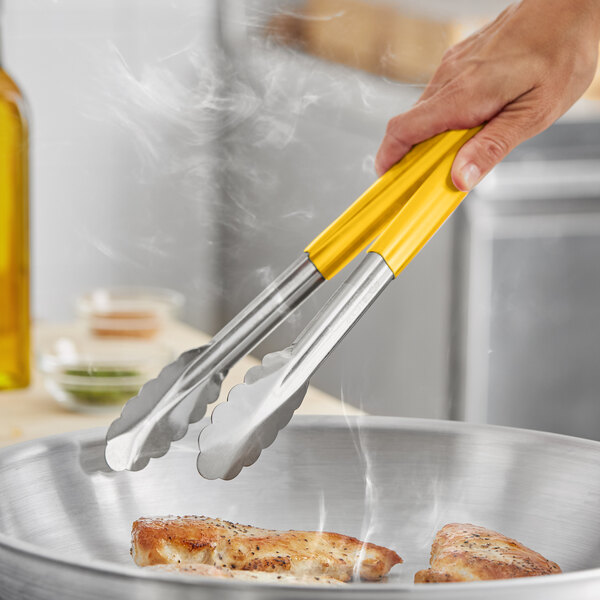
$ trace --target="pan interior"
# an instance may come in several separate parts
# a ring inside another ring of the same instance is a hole
[[[33,548],[82,565],[99,561],[132,566],[129,548],[131,522],[141,516],[202,514],[266,528],[336,531],[395,549],[404,559],[404,564],[395,567],[386,585],[411,583],[415,571],[428,565],[431,543],[438,528],[449,522],[468,522],[488,527],[515,538],[559,564],[565,572],[598,567],[600,552],[600,443],[519,430],[423,420],[368,417],[296,417],[258,461],[232,481],[206,481],[196,474],[197,426],[166,455],[138,473],[113,473],[102,470],[103,430],[52,437],[0,451],[0,543],[27,542]]]

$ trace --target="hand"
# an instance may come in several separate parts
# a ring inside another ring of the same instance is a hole
[[[460,190],[470,190],[517,145],[547,128],[580,97],[592,81],[595,72],[600,34],[600,0],[525,0],[505,10],[495,21],[448,50],[420,99],[412,109],[390,120],[376,159],[376,170],[380,176],[400,159],[415,144],[447,130],[468,128],[487,122],[483,130],[465,144],[456,157],[452,171],[453,182]]]

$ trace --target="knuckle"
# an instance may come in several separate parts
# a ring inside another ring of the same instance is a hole
[[[386,129],[386,134],[391,134],[395,133],[395,132],[398,127],[398,117],[394,117],[388,121]]]
[[[455,63],[465,52],[471,43],[472,41],[472,36],[470,36],[458,42],[451,45],[445,49],[442,55],[442,63]]]
[[[480,140],[481,147],[485,156],[490,158],[495,164],[501,160],[507,155],[510,150],[511,146],[507,138],[496,133],[494,136],[484,136],[482,140]]]
[[[451,64],[454,60],[457,52],[457,48],[455,46],[451,46],[444,51],[442,55],[441,62],[442,65],[447,66]]]
[[[576,76],[581,78],[589,79],[590,84],[598,67],[598,47],[595,45],[591,45],[582,50],[582,53],[579,60],[575,61],[575,65],[573,65],[573,70]]]
[[[399,116],[389,119],[386,129],[386,137],[390,138],[394,142],[398,144],[403,144],[407,143],[403,140],[402,132],[403,128],[403,119]]]
[[[436,70],[436,75],[441,78],[447,80],[454,78],[462,71],[462,62],[458,55],[458,49],[450,48],[444,54]]]
[[[537,126],[544,128],[550,125],[555,119],[555,108],[553,102],[545,100],[547,101],[540,101],[537,107],[535,122],[539,125]]]

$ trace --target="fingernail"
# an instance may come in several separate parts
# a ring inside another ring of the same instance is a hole
[[[481,178],[481,172],[479,168],[473,163],[467,163],[463,168],[461,172],[461,176],[464,183],[467,189],[470,190],[478,183]]]

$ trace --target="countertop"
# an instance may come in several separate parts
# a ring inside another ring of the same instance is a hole
[[[17,390],[0,391],[0,447],[53,434],[101,426],[108,426],[119,414],[121,407],[98,414],[81,413],[68,410],[57,403],[45,389],[41,375],[35,368],[34,362],[31,387],[25,389]],[[342,414],[355,415],[364,413],[358,409],[344,403],[336,398],[311,386],[308,391],[304,401],[296,413],[303,414]],[[207,343],[210,339],[208,335],[183,323],[176,322],[169,325],[162,337],[178,353]],[[37,323],[33,331],[34,351],[45,341],[55,336],[70,335],[79,331],[79,326],[73,323],[61,324]],[[247,370],[258,363],[257,359],[247,356],[234,366],[224,382],[218,402],[224,401],[230,388],[234,385],[241,382]]]

